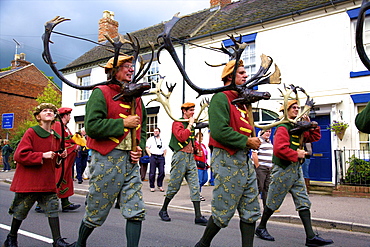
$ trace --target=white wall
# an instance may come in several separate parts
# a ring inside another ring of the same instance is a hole
[[[259,57],[263,53],[272,57],[281,70],[282,83],[298,85],[304,88],[310,96],[314,98],[317,106],[321,106],[322,114],[330,114],[332,120],[339,120],[339,111],[343,112],[343,120],[351,125],[342,142],[332,135],[332,148],[359,148],[358,132],[354,124],[356,111],[350,95],[357,93],[369,93],[368,77],[350,78],[349,74],[352,70],[353,39],[352,41],[353,29],[345,9],[328,8],[326,12],[324,11],[302,15],[297,17],[250,28],[246,30],[239,30],[235,35],[245,35],[258,32],[256,40],[256,56]],[[186,70],[191,80],[200,87],[209,88],[223,86],[220,77],[223,67],[211,68],[206,65],[205,61],[211,64],[218,64],[227,62],[227,56],[220,53],[192,46],[186,46]],[[171,57],[165,50],[161,52],[159,69],[161,74],[166,76],[165,80],[169,83],[177,83],[170,100],[172,113],[175,117],[181,117],[180,107],[182,103],[183,93],[182,77]],[[163,140],[169,142],[171,134],[171,126],[173,121],[169,118],[161,106],[158,116],[158,127],[162,130],[161,135]],[[209,47],[220,47],[221,41],[229,38],[224,34],[196,41],[198,45]],[[76,90],[64,85],[63,90],[63,106],[73,107],[76,100]],[[210,94],[196,98],[197,94],[186,84],[185,91],[185,102],[196,102],[196,110],[200,110],[199,103],[205,97],[211,98]],[[281,101],[271,100],[258,102],[252,106],[278,111]],[[280,94],[277,88],[283,89],[283,85],[264,85],[259,87],[260,91],[268,91],[272,94],[272,98],[279,98]],[[93,79],[92,83],[97,83],[105,80],[105,75],[102,68],[94,68],[91,75]],[[79,106],[72,112],[73,116],[84,115],[84,106]],[[169,173],[172,153],[170,150],[166,159],[166,173]],[[142,96],[145,104],[154,97],[153,95]],[[182,46],[175,47],[182,62]],[[66,76],[73,82],[77,81],[74,73]],[[148,107],[158,106],[158,102],[151,102]],[[358,5],[348,4],[348,8],[360,7]],[[205,133],[204,142],[208,142],[207,132]],[[70,125],[72,132],[74,124],[72,119]],[[164,81],[162,89],[167,92]],[[306,100],[302,98],[302,104]]]

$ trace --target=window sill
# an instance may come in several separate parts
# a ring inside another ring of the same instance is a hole
[[[81,101],[83,102],[78,102],[74,103],[74,106],[77,106],[86,105],[87,101]]]
[[[353,72],[354,71],[350,72],[350,78],[365,76],[366,76],[370,75],[370,71],[361,71]]]

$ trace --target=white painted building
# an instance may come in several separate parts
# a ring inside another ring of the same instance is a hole
[[[259,56],[263,53],[271,57],[281,70],[282,83],[287,85],[292,84],[303,87],[310,96],[314,98],[316,119],[322,126],[323,140],[314,145],[314,160],[309,171],[313,173],[314,180],[335,182],[335,167],[334,150],[343,148],[352,149],[369,148],[369,134],[359,133],[354,124],[355,116],[366,104],[370,99],[369,73],[361,63],[356,53],[354,36],[357,11],[362,1],[331,1],[327,0],[317,1],[304,0],[300,1],[260,1],[240,0],[221,6],[213,1],[214,7],[192,14],[175,28],[172,36],[181,38],[184,45],[176,43],[176,48],[190,78],[196,85],[205,88],[222,86],[221,77],[222,67],[212,68],[206,65],[205,61],[211,64],[225,63],[229,59],[227,55],[204,48],[219,47],[223,41],[226,47],[230,42],[228,35],[241,36],[249,45],[245,52],[244,60],[247,70],[252,74],[258,70],[260,62]],[[183,79],[169,54],[165,51],[160,54],[160,65],[156,60],[152,65],[154,73],[148,75],[153,77],[158,73],[163,76],[168,83],[177,83],[170,99],[172,112],[175,117],[181,117],[180,105],[184,102],[195,102],[198,110],[202,99],[211,95],[196,98],[197,94],[187,85],[183,89]],[[62,70],[67,79],[76,83],[94,84],[107,80],[104,71],[98,64],[103,65],[111,55],[107,52],[103,53],[94,48],[67,66]],[[63,106],[74,108],[69,128],[76,131],[83,125],[84,110],[90,92],[78,91],[64,84],[63,89]],[[152,102],[147,107],[150,117],[149,122],[162,129],[161,138],[168,142],[170,138],[172,121],[158,102]],[[258,90],[271,92],[272,100],[256,102],[253,107],[266,109],[277,112],[281,105],[280,94],[277,88],[284,89],[282,85],[261,85]],[[342,141],[325,128],[334,120],[344,120],[349,126]],[[142,40],[142,32],[154,35],[147,39],[156,40],[156,36],[163,31],[163,23],[131,34]],[[166,174],[170,169],[171,151],[166,159]],[[151,94],[143,96],[144,104],[155,97]],[[165,82],[161,88],[166,92]],[[95,59],[93,54],[100,54]],[[209,141],[205,135],[204,142]],[[302,104],[306,100],[302,98]]]

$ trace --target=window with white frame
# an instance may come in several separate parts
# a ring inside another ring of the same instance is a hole
[[[147,117],[147,138],[148,138],[153,135],[154,131],[155,127],[156,129],[158,125],[158,119],[157,114],[148,114]]]
[[[241,56],[242,61],[243,59],[244,66],[248,76],[250,77],[254,75],[256,72],[256,57],[255,48],[255,44],[253,41],[252,43],[248,43],[248,45],[243,52]]]
[[[246,72],[249,77],[254,76],[257,70],[256,59],[256,46],[255,41],[258,33],[250,33],[252,34],[248,34],[241,37],[241,42],[246,43],[247,45],[243,52],[241,56],[241,60],[243,61]],[[230,39],[226,40],[222,40],[224,46],[229,49],[230,52],[234,52],[233,51],[231,47],[235,45],[234,43],[235,42]]]
[[[149,83],[151,84],[151,88],[155,88],[155,84],[153,84],[158,82],[160,77],[159,72],[159,65],[158,61],[153,61],[146,75],[144,76],[143,81],[144,82]]]
[[[84,122],[83,121],[81,122],[76,122],[76,127],[77,125],[76,130],[76,131],[80,132],[83,127],[84,129]]]
[[[359,131],[359,138],[360,146],[360,150],[370,150],[370,135],[366,133]],[[359,105],[361,106],[357,106],[358,113],[359,113],[367,106],[365,105]]]
[[[78,101],[87,101],[89,98],[91,90],[79,90],[78,93]],[[91,78],[89,74],[88,76],[80,77],[78,79],[78,85],[82,86],[86,86],[90,85],[90,80]]]
[[[267,124],[275,122],[278,118],[279,116],[277,113],[267,109],[257,108],[253,108],[253,118],[256,123],[263,124]]]
[[[368,71],[361,61],[360,57],[358,55],[356,47],[356,28],[357,20],[360,8],[355,8],[357,9],[352,9],[347,11],[347,13],[351,20],[352,44],[352,68],[351,77],[361,76],[364,75],[369,75]],[[366,10],[366,16],[364,21],[363,30],[363,35],[362,40],[364,45],[365,51],[369,56],[370,54],[370,12]],[[366,72],[365,74],[360,72]]]

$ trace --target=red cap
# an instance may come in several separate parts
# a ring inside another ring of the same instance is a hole
[[[71,113],[72,112],[72,108],[64,107],[60,108],[58,110],[59,115],[60,114],[64,114]]]

